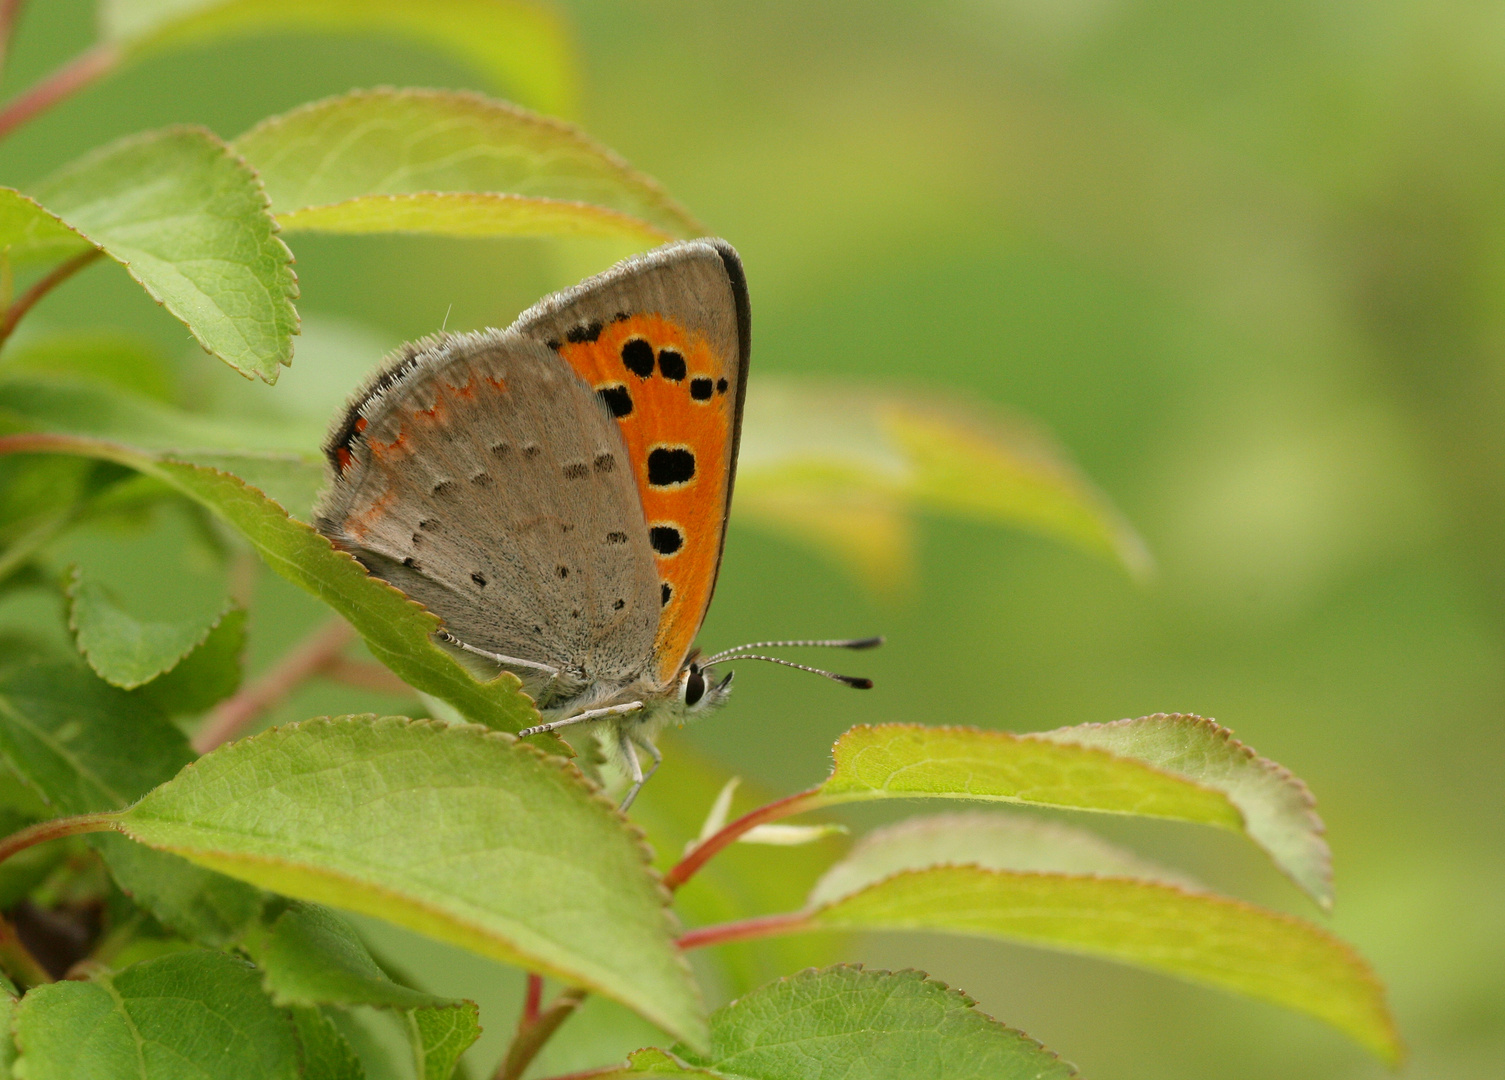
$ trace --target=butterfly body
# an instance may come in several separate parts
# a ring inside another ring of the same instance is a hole
[[[636,773],[630,742],[649,751],[655,730],[724,701],[729,680],[712,685],[691,649],[714,589],[733,484],[748,361],[748,304],[740,260],[722,241],[697,241],[663,247],[538,303],[507,329],[429,337],[398,349],[338,415],[325,445],[332,481],[316,513],[316,525],[332,542],[442,618],[441,641],[520,676],[547,721],[598,719]]]

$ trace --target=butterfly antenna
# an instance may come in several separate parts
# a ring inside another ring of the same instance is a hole
[[[871,689],[873,685],[872,679],[845,675],[775,657],[746,653],[737,655],[738,660],[746,659],[763,661],[790,667],[819,675],[857,689]]]
[[[877,647],[885,642],[882,636],[860,639],[833,639],[768,641],[750,643],[726,650],[700,662],[706,666],[756,649],[791,647],[828,647],[861,650]]]

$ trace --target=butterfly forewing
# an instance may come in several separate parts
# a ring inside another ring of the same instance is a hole
[[[443,618],[449,632],[476,648],[560,668],[568,684],[635,679],[649,663],[661,616],[659,574],[642,526],[643,512],[623,437],[599,397],[545,346],[513,330],[436,337],[407,347],[352,402],[326,444],[336,480],[318,510],[318,526],[331,540]]]
[[[562,357],[597,394],[617,420],[630,462],[657,571],[654,593],[661,608],[654,647],[657,681],[667,684],[681,667],[705,616],[718,572],[732,490],[748,362],[749,338],[748,300],[740,262],[730,247],[716,240],[673,245],[632,261],[540,303],[521,316],[513,329],[534,338]]]

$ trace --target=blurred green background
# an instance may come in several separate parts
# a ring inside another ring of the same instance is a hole
[[[1023,731],[1172,710],[1212,715],[1313,786],[1335,850],[1339,902],[1331,925],[1374,962],[1413,1050],[1406,1077],[1499,1078],[1505,1067],[1505,375],[1505,7],[1475,2],[952,0],[928,3],[581,0],[556,5],[579,50],[577,122],[653,176],[743,253],[751,285],[758,373],[926,388],[1013,407],[1046,422],[1145,536],[1161,568],[1148,586],[1075,550],[979,525],[924,520],[915,583],[901,596],[876,595],[820,557],[733,520],[718,597],[701,640],[713,648],[766,637],[885,632],[889,646],[848,665],[880,683],[862,696],[776,668],[743,667],[731,705],[682,741],[779,794],[819,779],[833,738],[854,722],[968,723]],[[285,413],[321,426],[327,409],[387,347],[436,329],[503,325],[538,296],[603,266],[619,253],[581,245],[294,236],[306,329],[291,373],[270,390],[215,367],[114,266],[97,266],[44,302],[26,329],[124,328],[181,359],[195,404]],[[960,939],[885,937],[848,943],[847,959],[929,970],[1074,1061],[1089,1079],[1379,1077],[1385,1071],[1337,1034],[1303,1017],[1103,963]],[[285,37],[207,47],[146,60],[80,95],[0,145],[0,182],[21,186],[113,136],[181,121],[228,136],[308,99],[379,83],[499,89],[445,55],[391,40]],[[1103,830],[1240,896],[1320,919],[1272,869],[1230,835],[1107,822]],[[174,604],[193,594],[192,534],[157,521],[157,536],[78,535],[65,557],[95,560],[150,603]],[[92,9],[84,0],[33,0],[0,88],[7,98],[92,41]],[[487,1061],[506,1039],[516,974],[445,950],[441,990],[481,998]],[[254,669],[323,617],[316,603],[262,574],[252,623]],[[393,705],[332,685],[311,686],[279,718]],[[388,948],[425,967],[439,951],[393,935]],[[155,555],[167,534],[188,553],[168,565]]]

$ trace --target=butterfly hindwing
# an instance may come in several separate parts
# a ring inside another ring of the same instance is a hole
[[[579,673],[580,682],[625,680],[641,674],[650,659],[661,615],[656,560],[642,529],[643,512],[624,439],[598,397],[551,350],[515,330],[435,337],[407,347],[355,397],[325,445],[336,478],[317,511],[318,528],[335,543],[443,618],[449,632],[471,646]]]
[[[656,594],[661,606],[654,649],[658,681],[666,684],[681,667],[709,607],[720,561],[734,477],[749,357],[749,305],[741,264],[733,249],[719,241],[696,241],[666,246],[541,302],[520,317],[513,329],[537,340],[565,360],[598,395],[616,417],[633,470],[657,573]]]

